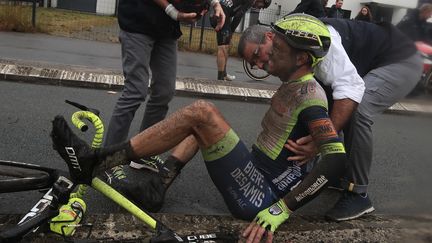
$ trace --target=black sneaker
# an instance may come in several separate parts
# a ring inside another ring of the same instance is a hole
[[[158,156],[152,156],[147,158],[143,158],[136,160],[130,162],[129,166],[134,169],[142,170],[146,170],[158,174],[164,185],[167,190],[179,173],[181,168],[176,168],[175,165],[168,163]]]
[[[163,205],[166,190],[162,181],[158,174],[152,171],[146,170],[140,170],[132,169],[128,166],[124,166],[116,166],[110,169],[106,170],[104,174],[100,178],[105,181],[124,196],[135,203],[139,207],[152,212],[158,212]]]
[[[164,165],[165,161],[161,158],[159,156],[155,155],[156,156],[151,156],[147,158],[143,158],[136,160],[130,162],[130,167],[137,169],[147,169],[155,172],[159,172],[160,170]]]
[[[72,181],[79,184],[89,184],[90,186],[93,176],[93,172],[98,162],[95,150],[92,150],[88,144],[76,136],[72,131],[63,116],[56,116],[52,122],[51,138],[53,143],[53,147],[59,154],[67,164],[68,166]]]
[[[327,219],[335,221],[343,221],[355,219],[361,217],[361,216],[372,212],[375,210],[367,194],[364,196],[356,193],[345,191],[342,196],[338,201],[333,208],[328,211],[325,215]]]
[[[120,181],[124,182],[121,180],[127,181],[126,179],[127,177],[123,169],[123,165],[119,165],[121,166],[116,166],[112,168],[105,171],[103,175],[103,179],[109,184],[111,185],[115,185],[116,181]]]

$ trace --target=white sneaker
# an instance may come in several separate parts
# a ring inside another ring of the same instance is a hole
[[[225,81],[233,81],[236,77],[234,75],[226,74],[226,76],[224,78]]]

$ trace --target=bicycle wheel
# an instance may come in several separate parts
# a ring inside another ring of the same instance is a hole
[[[423,83],[423,88],[427,94],[432,94],[432,68],[425,76],[423,80],[422,79]]]
[[[11,161],[0,160],[0,193],[14,192],[30,190],[45,189],[51,187],[55,179],[56,175],[56,170],[36,165],[19,162]]]
[[[268,76],[271,76],[264,70],[260,69],[256,66],[254,66],[250,65],[247,61],[243,59],[243,67],[248,77],[254,80],[259,81],[265,80]]]

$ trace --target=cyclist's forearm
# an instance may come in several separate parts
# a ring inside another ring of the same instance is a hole
[[[346,163],[346,155],[343,153],[337,153],[325,155],[322,159],[312,170],[300,184],[292,191],[285,196],[284,200],[288,208],[292,211],[294,211],[301,207],[313,199],[325,188],[327,183],[336,180],[341,176],[344,171]]]

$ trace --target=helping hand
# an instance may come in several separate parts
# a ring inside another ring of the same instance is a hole
[[[222,8],[220,4],[221,3],[217,3],[213,5],[214,11],[214,18],[218,19],[217,20],[217,24],[215,28],[214,27],[215,31],[217,31],[221,30],[225,22],[225,19],[226,17]]]
[[[297,165],[300,166],[306,163],[312,159],[315,158],[319,151],[313,140],[311,136],[309,135],[310,136],[303,137],[299,139],[295,142],[291,140],[288,140],[287,144],[283,146],[296,154],[295,156],[291,156],[286,159],[291,160],[298,161]]]
[[[197,13],[189,13],[179,12],[178,11],[177,20],[181,22],[194,23],[197,19]]]
[[[290,211],[286,205],[283,199],[281,199],[269,207],[263,210],[258,213],[255,219],[246,229],[242,234],[243,237],[247,238],[247,243],[260,243],[264,233],[267,233],[266,243],[271,243],[273,240],[273,234],[280,224],[281,224],[289,218]]]

